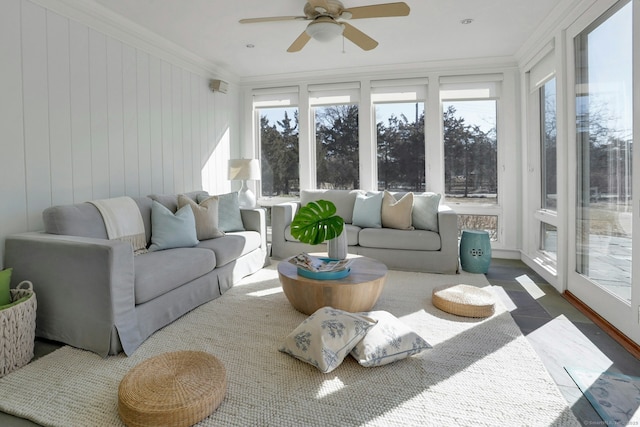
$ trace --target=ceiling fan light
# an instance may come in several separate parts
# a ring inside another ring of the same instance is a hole
[[[310,37],[318,41],[323,42],[329,41],[343,34],[344,29],[343,25],[336,22],[328,21],[320,21],[316,20],[308,25],[305,31]]]

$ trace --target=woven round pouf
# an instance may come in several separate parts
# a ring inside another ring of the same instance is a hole
[[[457,285],[448,285],[436,287],[433,291],[432,296],[432,302],[434,306],[446,312],[457,315],[467,317],[488,317],[494,314],[495,308],[495,300],[493,295],[489,292],[483,289],[468,285],[462,284]]]
[[[223,364],[215,357],[202,351],[180,351],[166,353],[150,358],[131,369],[120,382],[118,393],[118,412],[123,422],[128,426],[175,426],[190,426],[205,418],[215,411],[224,398],[227,387],[226,373]]]

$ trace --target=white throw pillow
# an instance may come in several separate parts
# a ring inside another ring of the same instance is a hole
[[[324,373],[331,372],[341,364],[344,359],[354,347],[365,335],[370,328],[375,325],[376,321],[361,314],[351,313],[330,307],[324,307],[319,309],[306,319],[293,331],[287,337],[279,350],[314,366]]]
[[[360,365],[367,367],[379,366],[391,363],[411,356],[431,347],[431,345],[405,324],[393,315],[385,311],[375,311],[371,312],[358,313],[378,321],[377,324],[369,330],[364,338],[357,344],[351,352],[351,356],[355,358]]]
[[[383,197],[383,192],[370,192],[366,194],[358,194],[354,206],[352,224],[364,228],[382,228],[381,215],[381,208]]]
[[[438,209],[441,199],[441,195],[437,193],[424,193],[420,194],[414,194],[412,214],[412,223],[415,228],[438,232]]]

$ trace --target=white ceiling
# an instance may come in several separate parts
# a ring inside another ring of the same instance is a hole
[[[559,0],[405,0],[411,9],[410,16],[354,20],[350,23],[379,42],[378,47],[368,52],[363,51],[349,41],[341,38],[323,44],[312,39],[300,53],[287,53],[287,48],[306,26],[309,21],[287,21],[246,24],[239,24],[238,19],[258,17],[303,15],[304,0],[93,0],[102,6],[184,48],[218,68],[241,78],[254,78],[324,70],[338,70],[356,67],[388,68],[400,64],[416,64],[474,58],[512,58],[543,22],[550,18]],[[342,0],[346,8],[388,2],[372,0]],[[460,21],[467,18],[475,20],[470,25],[462,25]]]

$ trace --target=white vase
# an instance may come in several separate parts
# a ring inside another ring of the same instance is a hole
[[[346,259],[347,255],[347,246],[348,246],[346,229],[343,229],[342,233],[336,237],[327,241],[328,253],[328,257],[334,259]]]

